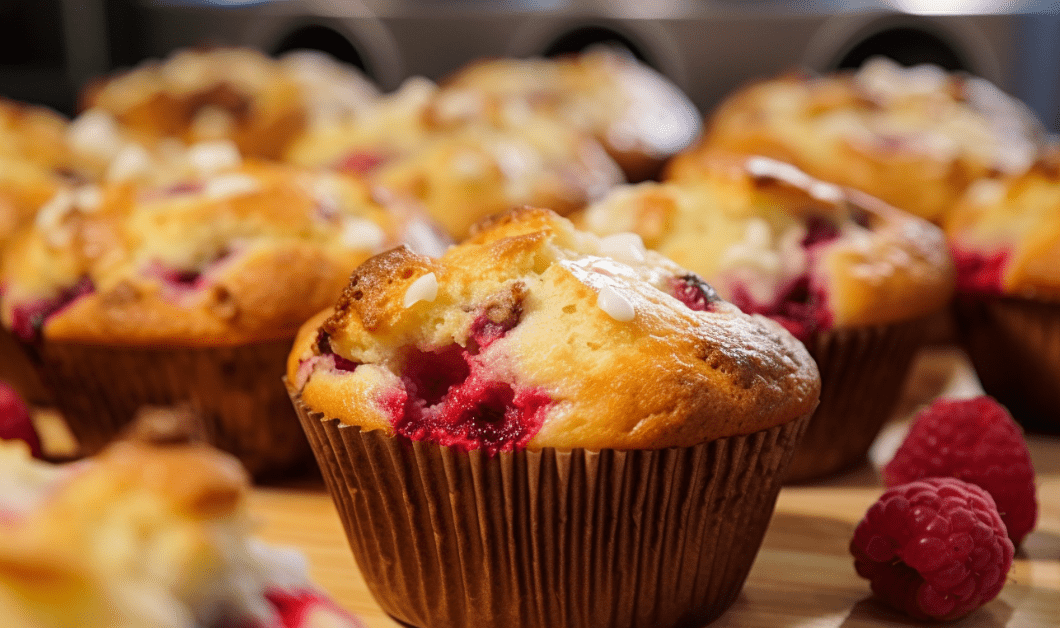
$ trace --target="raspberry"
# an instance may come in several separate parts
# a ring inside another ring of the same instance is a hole
[[[673,293],[676,298],[694,311],[711,311],[714,303],[721,300],[714,288],[693,273],[673,278]]]
[[[857,573],[870,581],[874,594],[892,606],[918,619],[947,621],[963,617],[997,596],[1013,561],[1014,549],[991,496],[979,487],[954,478],[929,478],[890,488],[868,511],[856,529],[850,545]]]
[[[1037,517],[1035,474],[1028,450],[1020,429],[1006,409],[989,396],[965,400],[938,400],[917,415],[906,438],[892,459],[883,470],[884,482],[888,487],[928,477],[954,477],[979,486],[993,497],[1014,545],[1019,546],[1025,535],[1034,529]]]
[[[5,382],[0,382],[0,439],[21,439],[29,445],[32,455],[38,458],[42,456],[41,444],[30,417],[29,410],[15,390]]]
[[[265,597],[275,610],[279,623],[265,624],[259,621],[247,623],[245,628],[307,628],[311,626],[322,625],[333,626],[337,628],[363,628],[363,623],[356,617],[346,612],[329,599],[314,591],[306,590],[292,592],[274,588],[266,592]]]
[[[12,312],[13,320],[11,326],[12,331],[17,337],[26,342],[32,342],[38,340],[44,324],[48,318],[57,313],[81,297],[94,291],[94,286],[90,278],[83,277],[75,285],[63,290],[52,299],[44,299],[16,305]]]

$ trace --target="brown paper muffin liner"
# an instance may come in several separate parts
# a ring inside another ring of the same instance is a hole
[[[83,455],[94,454],[122,432],[142,407],[149,406],[184,406],[202,423],[199,427],[208,442],[237,456],[255,477],[272,479],[301,472],[313,467],[309,445],[295,415],[281,380],[292,340],[285,340],[229,347],[174,347],[152,348],[92,345],[46,341],[38,345],[41,376],[52,392],[55,403],[77,440]]]
[[[820,403],[811,420],[804,437],[797,448],[784,479],[785,483],[797,483],[829,476],[863,463],[872,444],[900,401],[901,391],[917,352],[924,343],[928,329],[924,319],[895,324],[858,328],[836,329],[817,335],[807,347],[818,365],[822,383]]]
[[[985,392],[1000,401],[1027,430],[1046,433],[1060,434],[1060,304],[1014,297],[962,296],[955,300],[954,311],[963,346],[968,354]]]
[[[24,400],[32,405],[41,406],[51,405],[50,396],[25,348],[11,331],[0,325],[0,380],[5,381],[15,389]]]
[[[407,625],[423,628],[547,627],[554,628],[643,628],[700,627],[722,614],[736,598],[759,549],[780,488],[779,479],[806,424],[807,415],[772,429],[684,448],[625,451],[555,450],[504,452],[492,457],[480,451],[467,452],[347,426],[310,410],[291,394],[343,523],[352,551],[372,594],[387,613]]]

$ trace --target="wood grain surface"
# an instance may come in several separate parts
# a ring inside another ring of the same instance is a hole
[[[857,523],[883,490],[877,470],[891,455],[904,436],[910,412],[937,395],[966,396],[980,392],[973,375],[959,354],[947,350],[925,354],[918,362],[898,415],[877,441],[866,465],[847,474],[817,484],[783,488],[763,545],[741,595],[732,608],[713,624],[711,628],[865,628],[925,626],[887,609],[872,598],[867,582],[856,575],[847,547]],[[362,618],[369,628],[393,628],[400,626],[381,611],[371,597],[349,551],[338,517],[322,484],[297,487],[255,489],[251,506],[260,523],[260,536],[268,542],[298,547],[308,556],[312,577],[344,607]],[[945,625],[954,628],[1032,628],[1060,626],[1060,437],[1028,436],[1028,440],[1038,475],[1040,514],[1037,530],[1027,537],[1000,596],[965,619]]]

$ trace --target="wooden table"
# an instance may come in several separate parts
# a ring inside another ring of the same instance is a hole
[[[905,433],[907,422],[899,418],[886,428],[871,452],[872,463],[844,476],[813,485],[783,488],[763,546],[742,592],[733,607],[713,624],[712,628],[852,628],[922,626],[871,600],[868,582],[857,577],[847,547],[857,523],[883,490],[876,469],[890,457]],[[320,488],[257,488],[252,497],[252,509],[260,520],[260,536],[266,541],[301,548],[309,559],[312,577],[344,607],[361,617],[370,628],[394,628],[400,625],[387,617],[371,598],[348,549],[339,519],[325,491]],[[1060,437],[1028,437],[1038,476],[1040,512],[1037,530],[1026,538],[1000,597],[964,619],[946,626],[1031,628],[1060,626]],[[977,383],[964,361],[944,352],[923,357],[904,401],[903,414],[938,393],[959,396],[978,393]]]

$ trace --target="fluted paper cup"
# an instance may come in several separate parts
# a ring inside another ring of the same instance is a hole
[[[721,615],[735,601],[760,547],[780,486],[780,479],[809,415],[771,429],[685,448],[623,451],[553,450],[506,452],[491,456],[350,427],[308,409],[292,391],[292,397],[344,526],[349,544],[373,596],[388,614],[407,625],[423,628],[547,627],[552,628],[644,628],[699,627]]]
[[[788,483],[797,483],[829,476],[863,463],[872,444],[898,404],[903,386],[917,352],[923,345],[929,330],[925,319],[896,324],[831,330],[817,335],[807,346],[819,369],[822,383],[820,403],[810,422],[805,435],[796,450],[784,480]]]
[[[1014,418],[1030,431],[1060,434],[1060,304],[1015,297],[985,296],[981,297],[962,295],[954,303],[955,317],[964,347],[975,369],[984,390],[1008,408]]]
[[[188,408],[201,422],[200,428],[207,442],[238,457],[256,478],[275,478],[304,472],[313,466],[309,447],[280,379],[284,371],[291,339],[228,347],[139,347],[94,345],[44,341],[38,345],[41,375],[85,456],[95,453],[119,435],[144,406],[179,406]]]

